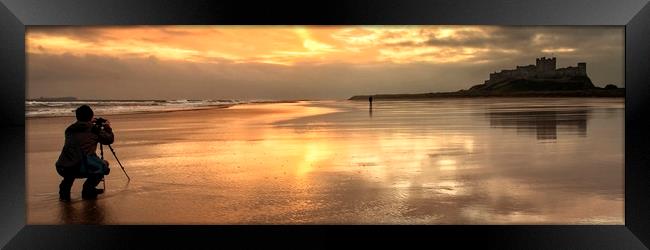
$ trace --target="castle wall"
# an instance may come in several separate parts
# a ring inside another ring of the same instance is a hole
[[[521,78],[525,79],[534,78],[559,78],[581,76],[586,76],[586,63],[582,62],[578,63],[577,67],[556,68],[556,58],[547,58],[544,57],[536,59],[536,65],[516,66],[516,69],[508,70],[503,70],[499,72],[491,73],[485,83],[488,84],[508,79],[514,79]]]

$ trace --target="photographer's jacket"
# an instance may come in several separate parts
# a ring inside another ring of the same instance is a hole
[[[96,154],[97,143],[101,143],[105,145],[113,144],[114,140],[114,136],[110,127],[106,127],[105,129],[101,130],[93,125],[91,122],[84,122],[79,121],[69,126],[65,131],[65,143],[56,165],[57,169],[62,169],[79,166],[82,159],[82,153],[86,155]]]

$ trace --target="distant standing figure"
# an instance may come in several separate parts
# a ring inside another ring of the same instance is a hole
[[[371,96],[370,95],[368,100],[369,102],[369,106],[371,110],[372,108],[373,97]]]

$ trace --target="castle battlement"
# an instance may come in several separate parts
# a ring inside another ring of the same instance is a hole
[[[579,76],[587,76],[586,67],[586,63],[582,62],[578,63],[576,67],[571,66],[564,68],[556,68],[557,62],[555,57],[550,58],[543,57],[539,58],[536,58],[536,65],[516,66],[516,69],[510,69],[502,70],[499,72],[490,73],[489,79],[484,82],[488,84],[509,80],[518,79],[550,79],[569,78]]]

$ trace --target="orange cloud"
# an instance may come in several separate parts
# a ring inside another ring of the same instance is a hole
[[[433,63],[488,62],[493,55],[513,55],[517,53],[575,53],[579,49],[558,43],[564,42],[569,43],[567,30],[560,28],[527,28],[484,26],[129,26],[119,27],[30,27],[26,35],[28,53],[47,54],[95,55],[122,58],[132,57],[205,63],[216,63],[225,61],[237,63],[264,63],[281,65],[343,63],[371,64],[376,63]]]

